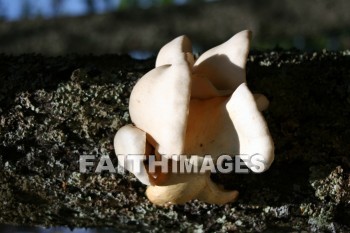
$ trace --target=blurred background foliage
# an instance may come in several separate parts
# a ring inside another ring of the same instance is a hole
[[[154,6],[163,6],[172,4],[179,5],[196,2],[196,3],[203,2],[209,2],[211,1],[199,0],[0,0],[0,19],[7,21],[41,18],[51,18],[69,15],[75,15],[94,14],[118,11],[134,8],[148,8]]]
[[[126,53],[137,54],[141,57],[153,54],[166,42],[181,34],[186,34],[194,41],[195,52],[200,52],[227,39],[238,31],[248,28],[252,30],[254,37],[252,47],[257,50],[288,49],[298,49],[307,51],[327,49],[332,50],[344,50],[350,47],[350,0],[315,0],[311,1],[297,0],[257,0],[253,1],[237,0],[0,0],[0,52],[14,54],[35,52],[51,55],[57,55],[69,53],[92,53],[96,54],[111,53]]]

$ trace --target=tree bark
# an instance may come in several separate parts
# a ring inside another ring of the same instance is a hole
[[[102,156],[109,156],[116,167],[117,163],[113,150],[113,138],[118,128],[130,122],[128,111],[128,97],[133,86],[140,77],[154,66],[154,59],[137,61],[125,56],[110,55],[98,56],[75,56],[47,57],[33,54],[16,56],[0,55],[0,224],[84,227],[111,227],[120,231],[135,230],[193,231],[197,229],[222,232],[238,230],[243,231],[328,231],[334,229],[338,231],[349,231],[350,175],[349,171],[350,107],[349,52],[323,52],[306,54],[295,51],[277,51],[250,55],[247,67],[247,82],[252,91],[266,94],[271,102],[269,109],[264,114],[275,142],[276,160],[266,173],[245,175],[233,174],[213,174],[212,178],[215,182],[223,184],[226,189],[236,189],[241,193],[237,202],[220,206],[193,201],[182,206],[156,207],[145,198],[145,187],[130,174],[109,173],[105,171],[100,174],[79,172],[79,160],[81,155],[96,155],[96,162]]]

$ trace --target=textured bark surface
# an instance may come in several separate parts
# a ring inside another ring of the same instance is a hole
[[[275,142],[276,150],[276,160],[268,172],[259,175],[213,174],[212,179],[230,189],[240,190],[240,197],[237,202],[220,206],[193,201],[182,206],[157,207],[151,204],[144,195],[145,187],[129,174],[93,173],[79,174],[79,155],[111,156],[114,166],[118,166],[113,151],[113,138],[118,128],[129,122],[128,99],[130,92],[137,79],[154,66],[154,60],[137,61],[125,56],[112,55],[104,56],[76,56],[46,57],[38,55],[0,56],[0,224],[84,227],[98,227],[107,226],[123,231],[135,229],[147,231],[165,230],[190,232],[195,230],[224,232],[237,230],[248,231],[290,232],[299,230],[348,232],[350,228],[350,156],[350,55],[349,51],[333,53],[323,52],[308,54],[295,51],[277,51],[266,53],[257,53],[250,55],[247,67],[248,84],[253,91],[266,94],[272,100],[269,109],[264,113]]]

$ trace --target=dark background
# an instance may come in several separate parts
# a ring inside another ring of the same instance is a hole
[[[350,2],[346,0],[316,0],[312,1],[294,0],[287,0],[282,2],[277,0],[259,0],[255,1],[235,0],[208,1],[200,0],[75,0],[0,0],[0,52],[12,54],[28,53],[32,52],[53,55],[72,53],[88,54],[129,53],[142,58],[154,54],[166,42],[182,34],[186,34],[192,39],[196,52],[200,52],[226,40],[234,34],[243,29],[252,29],[254,37],[251,48],[258,50],[287,49],[297,48],[304,51],[321,50],[344,50],[350,48]]]

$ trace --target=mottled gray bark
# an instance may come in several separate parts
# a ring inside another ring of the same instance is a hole
[[[151,204],[144,195],[145,187],[129,174],[108,173],[96,174],[80,174],[79,169],[79,158],[81,154],[109,155],[117,166],[113,150],[113,137],[118,128],[129,122],[128,109],[128,97],[136,80],[153,67],[154,60],[136,61],[124,56],[79,56],[47,57],[35,55],[0,56],[0,224],[51,225],[94,227],[108,226],[121,230],[145,230],[189,231],[198,230],[223,232],[238,230],[251,232],[268,230],[285,232],[301,230],[349,232],[350,175],[349,171],[350,107],[350,52],[308,54],[282,51],[267,53],[258,53],[250,56],[247,68],[248,84],[253,91],[265,93],[272,102],[265,116],[276,145],[276,159],[270,170],[261,175],[213,174],[212,179],[230,189],[239,189],[240,197],[237,202],[222,206],[210,205],[196,201],[181,206],[157,207]]]

